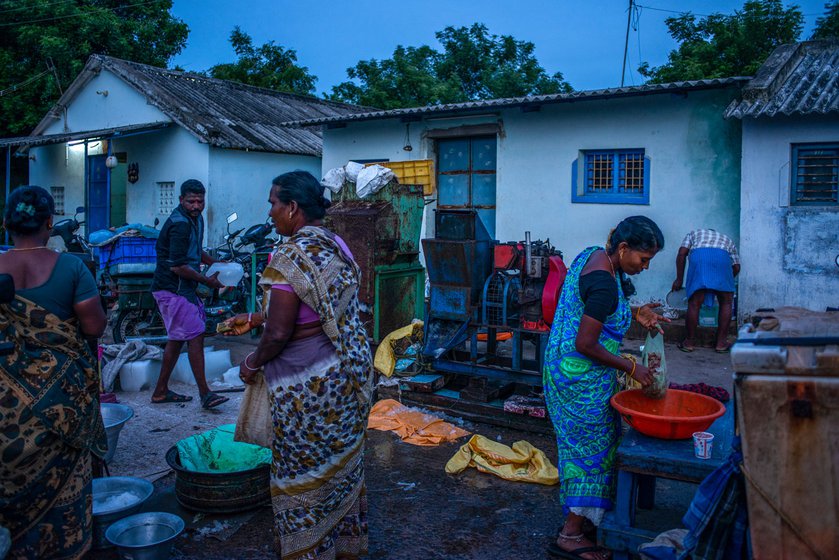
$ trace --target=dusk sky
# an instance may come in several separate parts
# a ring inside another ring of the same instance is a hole
[[[441,0],[407,3],[358,0],[352,2],[321,0],[252,0],[246,3],[217,0],[174,0],[173,14],[189,24],[188,46],[170,63],[192,71],[205,70],[217,63],[235,61],[235,55],[227,39],[236,24],[253,37],[256,46],[271,41],[297,51],[298,62],[319,78],[316,85],[319,95],[346,78],[346,69],[363,59],[390,57],[396,45],[415,46],[426,44],[439,49],[434,33],[448,26],[467,26],[477,22],[484,23],[491,33],[534,42],[537,60],[550,74],[559,70],[576,90],[619,86],[627,20],[628,0],[561,1]],[[640,0],[640,18],[630,31],[626,85],[643,83],[636,70],[641,60],[655,66],[666,62],[667,53],[677,45],[669,36],[664,21],[678,11],[690,11],[695,14],[730,13],[742,7],[743,1],[719,0]],[[803,0],[797,3],[805,15],[804,40],[811,34],[817,17],[823,13],[825,0]]]

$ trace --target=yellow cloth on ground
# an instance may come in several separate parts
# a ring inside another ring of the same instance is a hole
[[[536,483],[546,485],[557,485],[559,478],[557,469],[542,451],[523,440],[513,443],[512,448],[479,435],[474,435],[446,464],[445,471],[449,474],[457,474],[471,466],[482,472],[494,474],[506,480]]]
[[[431,446],[450,441],[469,435],[468,431],[463,430],[432,415],[407,407],[392,399],[384,399],[376,403],[371,409],[368,422],[368,428],[386,431],[394,431],[405,442],[421,446]]]
[[[393,344],[398,340],[406,337],[410,337],[416,340],[422,340],[423,321],[417,321],[391,332],[382,340],[377,349],[374,360],[374,368],[389,378],[392,376],[395,368],[396,360],[393,349]]]

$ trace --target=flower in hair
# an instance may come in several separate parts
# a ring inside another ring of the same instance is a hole
[[[16,206],[16,211],[20,213],[25,214],[33,218],[36,212],[35,208],[32,205],[21,202]]]

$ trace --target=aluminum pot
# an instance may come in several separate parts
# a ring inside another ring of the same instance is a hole
[[[105,537],[106,531],[111,524],[138,511],[142,505],[153,493],[153,484],[141,478],[128,477],[93,478],[93,546],[98,549],[107,548],[112,546]]]
[[[183,531],[185,524],[179,516],[163,512],[147,512],[130,516],[116,522],[109,527],[106,532],[106,539],[117,547],[120,558],[124,560],[164,560],[170,558],[176,537]]]
[[[106,433],[108,445],[108,450],[104,458],[105,463],[110,463],[116,450],[119,434],[125,423],[133,417],[135,411],[130,407],[125,405],[112,403],[101,403],[100,405]]]

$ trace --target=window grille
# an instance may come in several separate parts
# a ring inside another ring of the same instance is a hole
[[[577,179],[577,162],[574,162],[572,181],[573,187],[572,202],[637,204],[649,204],[649,162],[643,149],[630,149],[626,150],[588,150],[580,152],[583,168],[581,182]]]
[[[158,182],[158,214],[167,215],[173,211],[178,203],[175,193],[175,182]]]
[[[55,208],[55,215],[65,215],[65,186],[50,186],[50,192],[54,200]]]
[[[793,145],[793,155],[792,184],[791,203],[797,205],[839,205],[839,144],[811,145]]]

